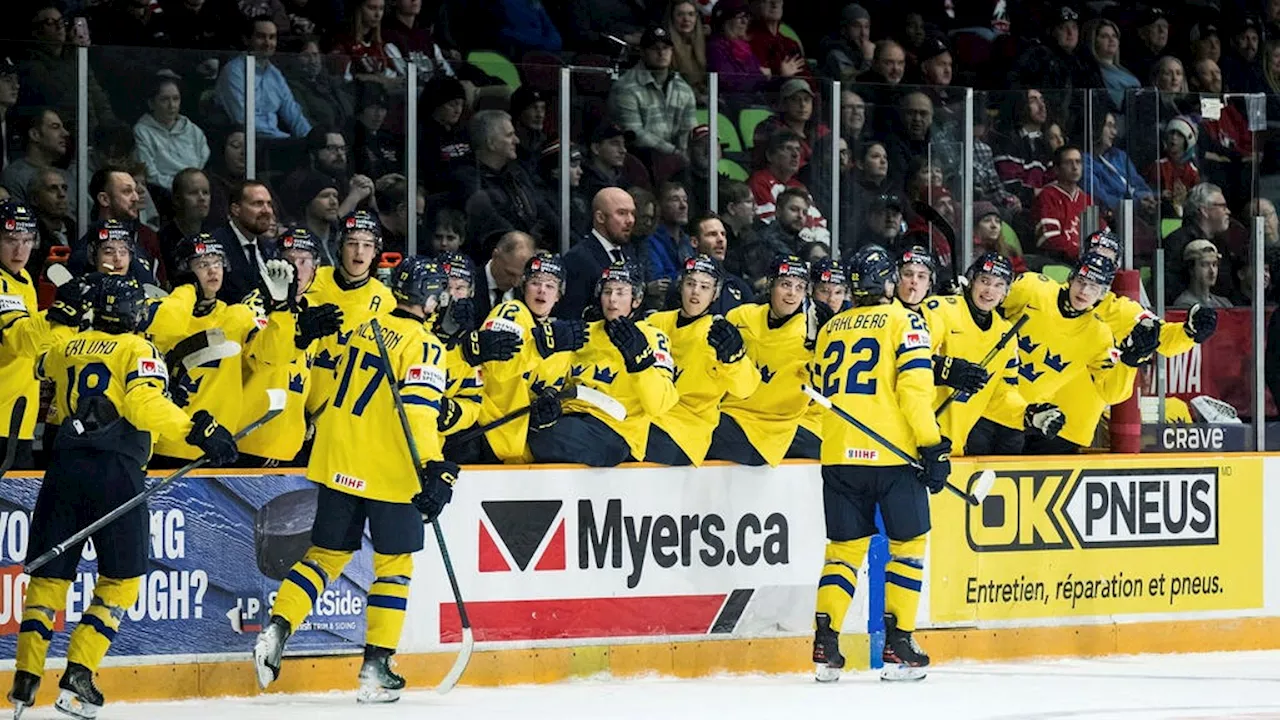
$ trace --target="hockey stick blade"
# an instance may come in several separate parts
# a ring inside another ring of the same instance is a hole
[[[604,393],[582,385],[576,385],[574,389],[576,399],[581,400],[597,408],[616,421],[624,421],[627,417],[627,412],[625,408],[618,400]]]
[[[60,287],[73,279],[71,272],[67,269],[65,265],[60,264],[51,264],[46,270],[46,276],[55,287]]]
[[[203,455],[176,471],[158,480],[151,486],[34,559],[25,564],[24,572],[29,575],[66,552],[70,548],[77,545],[101,529],[145,502],[150,497],[191,472],[207,465],[209,461],[207,455]],[[274,388],[267,390],[268,398],[268,411],[234,435],[233,439],[237,442],[263,426],[283,412],[287,399],[287,393],[285,389]]]
[[[211,345],[205,348],[188,354],[180,360],[181,364],[188,372],[207,364],[215,362],[238,355],[241,350],[240,344],[233,341],[228,341],[215,345]]]
[[[4,457],[0,464],[0,479],[4,476],[13,465],[15,461],[21,427],[28,399],[24,396],[20,396],[15,401],[11,414],[8,435],[6,441],[6,449]]]
[[[474,640],[472,629],[465,625],[462,629],[463,636],[462,641],[462,648],[451,669],[436,687],[435,692],[442,695],[452,690],[458,683],[469,662],[473,652]]]
[[[148,299],[159,299],[167,297],[169,293],[160,287],[152,284],[147,283],[142,286],[144,292],[144,296]]]
[[[974,505],[980,505],[990,493],[996,479],[996,475],[993,470],[987,469],[981,472],[977,480],[974,484],[974,489],[971,495],[972,499],[970,502]]]

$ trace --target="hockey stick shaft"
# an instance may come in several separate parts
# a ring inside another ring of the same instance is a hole
[[[484,435],[491,430],[501,427],[529,414],[532,409],[532,403],[498,418],[488,423],[470,428],[461,432],[452,438],[453,442],[460,443],[470,442]],[[567,388],[557,393],[557,398],[562,402],[575,397],[574,388]]]
[[[814,388],[805,385],[804,391],[816,402],[833,412],[842,419],[868,436],[902,460],[908,465],[918,471],[923,471],[924,467],[919,460],[913,457],[846,411],[833,403]],[[948,481],[945,484],[946,489],[962,498],[970,504],[976,505],[980,504],[978,499]]]
[[[19,437],[27,403],[27,397],[21,396],[16,399],[11,412],[9,431],[6,441],[6,448],[3,460],[0,464],[0,479],[11,469],[15,462],[19,442]]]
[[[208,455],[203,455],[173,473],[162,478],[148,488],[31,561],[25,564],[24,571],[29,575],[66,552],[68,548],[76,546],[101,529],[145,502],[150,497],[191,472],[207,465],[209,461]],[[258,429],[283,412],[283,406],[272,408],[232,437],[237,442]]]
[[[431,523],[440,552],[445,571],[451,587],[464,636],[463,649],[451,670],[437,688],[440,693],[448,692],[457,682],[469,661],[473,644],[471,625],[445,539],[437,517]],[[369,327],[373,334],[384,369],[398,417],[409,451],[416,476],[423,464],[397,383],[390,357],[383,338],[381,324],[375,318],[370,320]]]
[[[1018,332],[1023,325],[1029,320],[1029,315],[1025,314],[1016,320],[1012,327],[1003,334],[996,344],[986,355],[979,364],[982,368],[986,368],[998,354]],[[935,415],[940,415],[958,396],[960,390],[954,390],[935,411]]]

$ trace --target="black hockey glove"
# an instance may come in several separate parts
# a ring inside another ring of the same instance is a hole
[[[452,498],[453,488],[460,471],[459,465],[449,461],[428,461],[425,466],[418,471],[419,479],[423,490],[412,497],[412,503],[421,514],[425,523],[434,522]]]
[[[295,346],[299,349],[306,349],[314,340],[334,334],[341,330],[343,319],[343,312],[337,304],[327,303],[322,305],[305,308],[298,313],[297,320],[297,331],[295,337]]]
[[[919,474],[920,480],[932,494],[940,493],[944,488],[951,471],[950,455],[951,451],[951,441],[944,436],[939,444],[920,449],[922,468]]]
[[[452,345],[464,339],[465,335],[478,327],[474,301],[469,298],[451,300],[450,304],[440,316],[437,325],[436,331],[439,337],[448,344]]]
[[[543,320],[533,327],[532,334],[538,351],[541,357],[545,359],[558,352],[578,350],[586,344],[588,337],[587,324],[581,320]]]
[[[192,416],[192,428],[186,438],[186,442],[200,448],[208,459],[211,466],[218,467],[226,467],[238,460],[238,453],[235,441],[231,433],[217,422],[208,411],[200,410]]]
[[[626,369],[628,373],[638,373],[652,366],[655,362],[656,358],[647,338],[634,322],[626,318],[621,318],[606,322],[604,327],[610,340],[622,355]]]
[[[712,322],[707,337],[708,343],[714,350],[718,361],[723,364],[730,364],[741,360],[745,355],[745,347],[742,336],[737,328],[723,317],[716,317]]]
[[[443,397],[441,401],[441,406],[437,421],[437,428],[440,433],[446,433],[456,425],[462,418],[462,408],[460,404],[451,398],[447,397]]]
[[[934,355],[933,360],[933,366],[935,381],[935,385],[947,386],[971,395],[978,393],[983,388],[990,378],[989,373],[979,364],[957,357]]]
[[[520,336],[512,332],[493,330],[480,330],[467,333],[462,339],[460,346],[464,359],[472,366],[478,366],[486,362],[510,360],[520,351],[523,341]]]
[[[1048,403],[1032,403],[1027,406],[1024,415],[1025,428],[1037,430],[1046,437],[1051,439],[1057,436],[1065,423],[1065,414],[1055,405]]]
[[[1131,367],[1139,367],[1149,361],[1158,348],[1159,344],[1160,324],[1152,319],[1145,319],[1137,324],[1129,335],[1119,346],[1121,363]]]
[[[543,430],[554,424],[562,416],[562,410],[560,398],[556,392],[548,389],[534,399],[530,406],[529,423],[531,430]]]
[[[1216,330],[1218,318],[1215,308],[1195,304],[1188,311],[1187,318],[1184,324],[1184,332],[1198,344],[1203,343],[1211,337]]]
[[[87,313],[92,286],[91,281],[87,277],[72,279],[57,288],[53,305],[49,308],[46,314],[47,319],[51,322],[79,330],[87,326]]]

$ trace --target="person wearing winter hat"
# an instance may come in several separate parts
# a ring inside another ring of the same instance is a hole
[[[1168,121],[1163,134],[1163,155],[1147,169],[1146,176],[1159,191],[1168,215],[1179,217],[1189,189],[1196,186],[1200,181],[1199,171],[1194,161],[1197,135],[1196,126],[1190,118],[1179,116]]]
[[[430,193],[444,192],[451,188],[450,171],[454,164],[471,153],[471,147],[466,126],[462,121],[467,105],[466,89],[461,82],[451,77],[438,75],[427,83],[419,99],[419,136],[418,151],[419,177]]]
[[[541,150],[548,140],[548,134],[544,128],[547,115],[547,103],[541,92],[528,85],[523,85],[513,92],[510,98],[509,112],[513,120],[519,144],[517,150],[519,158],[532,173],[536,169]]]
[[[1009,259],[1015,271],[1021,273],[1028,270],[1020,248],[1008,244],[1003,235],[1003,218],[995,205],[987,201],[977,201],[973,205],[975,223],[974,230],[974,256],[987,252],[995,252]]]
[[[321,265],[334,265],[338,241],[337,222],[340,217],[339,209],[340,199],[338,185],[330,176],[314,170],[307,170],[290,177],[291,184],[285,187],[282,193],[286,206],[286,216],[297,219],[299,225],[309,230],[318,250],[318,260]]]

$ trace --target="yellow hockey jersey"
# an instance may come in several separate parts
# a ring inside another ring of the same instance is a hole
[[[285,363],[265,357],[256,344],[249,352],[243,354],[244,389],[239,422],[234,428],[238,431],[264,415],[268,409],[267,389],[284,389],[288,392],[284,411],[272,421],[269,428],[249,434],[238,442],[239,452],[288,463],[296,457],[304,443],[307,430],[306,414],[312,387],[311,370],[314,355],[309,348],[300,350],[295,348],[291,357]]]
[[[941,434],[952,441],[953,455],[962,456],[969,432],[990,405],[1007,406],[1010,412],[1022,413],[1026,404],[1018,392],[1018,368],[1017,339],[1013,337],[986,367],[992,378],[975,396],[959,392],[938,418]],[[930,333],[932,354],[960,358],[979,364],[1013,325],[993,311],[991,326],[985,331],[977,325],[965,300],[955,296],[940,296],[927,299],[922,307]],[[933,408],[940,407],[955,390],[949,387],[937,386]]]
[[[91,396],[105,396],[122,416],[137,429],[169,443],[182,443],[191,429],[190,418],[168,398],[166,393],[168,373],[162,356],[153,345],[136,334],[110,334],[95,329],[74,334],[55,343],[37,362],[37,376],[54,382],[53,414],[55,423],[60,424],[77,409],[82,399]]]
[[[1093,384],[1082,376],[1066,384],[1055,396],[1053,402],[1058,405],[1065,415],[1065,424],[1059,434],[1061,438],[1085,447],[1092,444],[1099,419],[1110,404],[1124,401],[1129,396],[1107,403],[1099,394]],[[1111,330],[1117,343],[1123,342],[1142,319],[1156,319],[1155,315],[1130,298],[1108,293],[1095,311]],[[1161,327],[1159,353],[1166,356],[1178,355],[1190,351],[1196,343],[1185,332],[1183,323],[1164,322]]]
[[[610,340],[601,321],[588,323],[588,342],[577,351],[562,354],[571,355],[568,377],[548,375],[551,365],[539,367],[534,376],[534,385],[538,387],[562,386],[566,383],[580,384],[611,396],[625,407],[628,417],[619,423],[591,404],[578,400],[566,401],[563,406],[564,413],[582,413],[596,418],[619,434],[630,445],[632,458],[644,460],[650,424],[653,419],[669,411],[678,400],[674,382],[674,364],[667,335],[643,320],[635,323],[644,334],[655,354],[655,364],[638,373],[628,373],[622,356]]]
[[[556,390],[562,390],[573,360],[573,352],[559,352],[543,360],[531,335],[536,322],[531,312],[521,300],[511,300],[494,307],[481,328],[518,333],[522,339],[521,351],[510,360],[485,362],[481,370],[483,381],[483,398],[479,421],[484,424],[528,406],[533,396],[550,387]],[[533,461],[527,447],[528,418],[526,414],[486,433],[486,438],[493,453],[505,463],[525,463]]]
[[[313,381],[316,385],[316,393],[323,398],[331,396],[336,378],[333,371],[354,329],[373,318],[385,315],[395,309],[397,304],[391,290],[374,276],[358,286],[351,287],[341,280],[336,267],[317,267],[315,279],[304,295],[310,305],[317,306],[328,303],[336,304],[343,313],[342,326],[338,334],[319,339],[315,352]]]
[[[1041,274],[1025,273],[1014,281],[1002,306],[1003,316],[1012,323],[1025,314],[1029,317],[1019,334],[1019,393],[1026,403],[1053,403],[1060,390],[1077,377],[1087,378],[1108,404],[1124,399],[1131,390],[1136,371],[1119,363],[1113,334],[1101,317],[1092,311],[1073,318],[1064,317],[1058,307],[1060,293],[1064,286]],[[1021,408],[994,405],[988,407],[983,416],[1006,427],[1022,430],[1025,424]]]
[[[741,399],[749,397],[760,386],[760,372],[747,357],[730,364],[721,363],[706,339],[714,318],[709,314],[682,324],[678,309],[651,315],[646,321],[668,336],[675,364],[674,377],[679,401],[670,410],[654,419],[653,424],[665,431],[697,467],[701,465],[710,446],[713,433],[718,423],[720,402],[727,394]]]
[[[22,396],[27,399],[26,409],[19,427],[18,439],[33,440],[40,402],[39,383],[35,374],[35,362],[38,355],[53,341],[52,330],[37,308],[37,295],[35,286],[29,274],[22,269],[17,276],[0,267],[0,434],[9,435],[9,424],[14,405]]]
[[[221,328],[227,340],[240,343],[241,354],[190,370],[180,381],[188,397],[183,408],[190,416],[205,409],[220,423],[230,428],[237,427],[243,415],[245,392],[243,371],[244,353],[252,353],[265,362],[288,364],[294,357],[295,318],[289,310],[263,315],[260,301],[253,294],[243,302],[231,306],[217,300],[206,313],[188,318],[187,336],[213,328]],[[176,442],[163,438],[157,443],[156,454],[193,460],[202,454],[199,449],[184,442]],[[157,347],[166,353],[186,336],[180,337],[152,324],[152,331],[158,332]],[[187,301],[179,295],[173,302],[183,304]]]
[[[936,395],[932,372],[930,333],[923,317],[896,302],[882,305],[852,308],[833,317],[818,334],[813,363],[813,384],[824,396],[907,454],[918,458],[920,448],[938,444],[941,436],[932,405]],[[831,411],[823,418],[821,463],[827,465],[904,466],[901,458]]]
[[[447,380],[444,346],[419,319],[398,312],[379,319],[391,364],[389,371],[383,364],[370,324],[364,323],[355,329],[338,361],[338,383],[325,411],[319,418],[307,478],[337,491],[384,502],[407,503],[421,489],[388,382],[397,382],[422,461],[442,460],[443,439],[437,431],[437,419]]]
[[[483,383],[479,369],[471,366],[466,360],[459,345],[446,351],[445,360],[447,378],[446,389],[444,395],[458,404],[461,413],[458,419],[443,432],[445,436],[453,435],[474,425],[480,416],[483,397]]]
[[[797,313],[775,328],[769,326],[769,304],[746,304],[734,308],[725,316],[742,334],[748,357],[758,370],[761,382],[756,391],[744,398],[728,396],[721,401],[721,412],[730,416],[742,429],[749,442],[771,466],[778,466],[793,442],[797,427],[803,427],[821,438],[823,417],[808,413],[811,402],[801,389],[809,380],[809,365],[813,355],[805,348],[807,322],[804,313]]]

